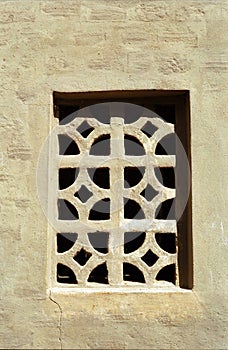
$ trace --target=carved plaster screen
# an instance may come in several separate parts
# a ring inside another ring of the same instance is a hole
[[[188,146],[188,133],[187,92],[182,92],[164,95],[142,91],[140,92],[118,92],[74,94],[54,93],[54,112],[57,122],[51,139],[49,208],[54,224],[50,235],[52,255],[50,264],[51,286],[57,288],[72,288],[79,290],[115,289],[144,290],[159,288],[191,288],[191,245],[189,211]]]

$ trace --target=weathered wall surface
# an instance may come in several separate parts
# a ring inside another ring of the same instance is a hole
[[[1,195],[0,220],[1,287],[0,292],[0,348],[122,348],[223,349],[227,348],[228,335],[226,330],[227,298],[227,286],[226,282],[227,264],[226,254],[228,241],[225,231],[227,216],[225,211],[227,158],[227,131],[225,124],[227,120],[228,26],[228,4],[226,0],[180,0],[158,1],[154,0],[138,1],[134,0],[46,1],[31,0],[4,1],[0,2],[0,156],[0,191]],[[49,132],[52,91],[73,91],[118,90],[122,89],[189,89],[191,96],[191,135],[193,198],[194,286],[193,292],[183,293],[126,294],[50,295],[47,289],[47,232],[48,224],[39,202],[36,187],[36,173],[39,154],[43,143]]]

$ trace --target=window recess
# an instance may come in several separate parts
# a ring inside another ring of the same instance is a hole
[[[51,174],[51,193],[49,197],[55,223],[52,238],[51,281],[53,287],[62,288],[68,287],[82,290],[102,288],[107,290],[111,288],[119,290],[123,288],[133,289],[176,288],[191,289],[193,284],[192,265],[191,208],[189,161],[190,163],[189,91],[160,91],[138,90],[79,93],[66,93],[54,92],[54,115],[58,121],[51,146],[50,170]]]

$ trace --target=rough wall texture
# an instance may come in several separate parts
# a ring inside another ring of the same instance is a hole
[[[122,348],[223,349],[227,348],[228,335],[226,330],[227,298],[226,274],[227,270],[226,254],[228,239],[224,232],[227,222],[225,207],[225,175],[227,155],[226,150],[227,131],[225,127],[227,107],[228,38],[227,33],[228,4],[226,0],[178,0],[160,1],[152,0],[140,1],[132,0],[120,1],[90,0],[44,1],[0,1],[0,74],[1,78],[0,95],[0,171],[1,215],[0,228],[1,236],[0,343],[0,348]],[[36,190],[36,168],[41,147],[49,132],[51,113],[51,95],[53,90],[63,91],[120,90],[123,89],[189,89],[191,96],[191,129],[194,265],[194,290],[187,293],[122,294],[81,294],[71,295],[51,294],[47,289],[47,221],[41,209]]]

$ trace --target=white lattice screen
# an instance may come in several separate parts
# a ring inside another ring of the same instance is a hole
[[[143,115],[132,123],[125,123],[124,115],[114,113],[110,107],[109,123],[102,123],[91,115],[81,117],[79,113],[68,123],[59,125],[55,128],[53,141],[51,147],[52,164],[50,181],[51,185],[50,198],[50,209],[53,213],[55,225],[54,250],[52,258],[52,277],[54,286],[78,288],[94,288],[102,286],[107,289],[111,287],[137,287],[148,288],[179,285],[177,250],[178,245],[176,220],[172,218],[162,219],[156,218],[156,214],[161,203],[175,197],[176,189],[165,187],[158,178],[156,169],[175,167],[176,155],[156,155],[156,148],[160,140],[165,136],[174,132],[174,125],[166,122],[160,118]]]

